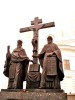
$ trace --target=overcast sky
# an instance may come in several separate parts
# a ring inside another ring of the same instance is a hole
[[[18,39],[22,39],[23,41],[23,46],[25,49],[29,57],[31,58],[32,49],[31,40],[33,36],[33,32],[20,33],[19,30],[21,28],[26,27],[31,25],[31,21],[36,17],[42,18],[44,24],[45,23],[54,21],[55,22],[55,26],[54,28],[44,29],[39,31],[39,50],[41,49],[40,44],[44,45],[45,42],[48,35],[52,35],[53,36],[55,40],[59,40],[63,38],[65,36],[65,37],[74,38],[75,34],[75,0],[0,0],[0,66],[1,64],[0,69],[0,89],[3,88],[7,88],[8,80],[3,74],[3,68],[5,60],[6,50],[7,52],[7,45],[10,45],[10,49],[12,53],[12,51],[16,46],[16,42]],[[62,38],[60,38],[61,36]]]

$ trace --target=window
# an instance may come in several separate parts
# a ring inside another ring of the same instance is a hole
[[[63,61],[64,70],[70,70],[70,61],[66,59],[64,60]]]

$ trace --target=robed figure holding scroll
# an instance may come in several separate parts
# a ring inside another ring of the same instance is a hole
[[[54,43],[53,42],[53,38],[50,36],[49,35],[47,39],[48,43],[48,44],[45,45],[40,53],[39,55],[38,53],[39,60],[42,67],[42,73],[41,77],[40,88],[45,88],[49,86],[46,85],[49,85],[45,83],[48,83],[45,81],[49,81],[50,82],[49,87],[49,88],[61,89],[60,88],[60,81],[62,81],[64,77],[63,69],[62,64],[62,59],[61,52],[57,45]]]

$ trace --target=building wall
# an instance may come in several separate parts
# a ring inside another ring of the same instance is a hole
[[[63,81],[61,83],[61,88],[67,93],[72,94],[70,93],[75,93],[75,71],[69,70],[65,71],[64,72],[65,76]]]
[[[69,60],[70,64],[70,68],[69,70],[67,65],[65,69],[64,64],[63,65],[64,72],[65,76],[63,81],[61,83],[61,87],[66,93],[71,94],[75,93],[75,66],[74,68],[75,64],[75,52],[74,48],[68,47],[60,47],[62,55],[62,61],[66,60],[64,59]],[[68,96],[71,97],[71,96],[72,95]]]
[[[68,94],[67,97],[68,100],[75,100],[75,94]]]

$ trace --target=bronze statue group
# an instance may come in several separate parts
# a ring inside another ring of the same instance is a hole
[[[60,81],[62,81],[64,77],[64,75],[62,63],[62,59],[61,52],[58,46],[56,45],[58,44],[53,43],[53,38],[50,36],[48,36],[47,39],[47,44],[45,45],[44,46],[39,54],[35,55],[34,57],[39,59],[40,66],[42,67],[42,72],[40,76],[40,80],[39,87],[37,88],[42,89],[47,89],[45,88],[52,89],[61,89],[60,85]],[[6,55],[6,59],[4,67],[4,75],[8,77],[8,89],[23,89],[23,81],[26,81],[27,74],[28,72],[29,62],[32,61],[32,60],[30,60],[26,53],[26,52],[22,47],[22,40],[18,40],[17,42],[17,46],[13,51],[11,54],[9,49],[11,48],[8,48],[8,51]],[[33,65],[34,64],[36,65],[34,61],[33,61]]]

